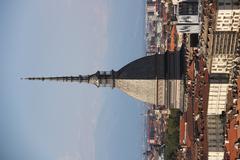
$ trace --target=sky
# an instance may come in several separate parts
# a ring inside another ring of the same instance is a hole
[[[89,74],[94,73],[98,70],[117,70],[129,62],[141,57],[145,54],[144,30],[145,24],[144,16],[145,0],[93,0],[89,1],[83,0],[0,0],[0,91],[0,160],[7,160],[128,160],[139,160],[142,156],[144,140],[144,116],[142,116],[146,109],[142,103],[128,96],[116,89],[108,88],[99,88],[86,84],[55,82],[48,82],[20,80],[21,77],[36,76],[55,76]]]

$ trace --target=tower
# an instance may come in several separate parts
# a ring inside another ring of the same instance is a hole
[[[72,76],[52,77],[33,77],[25,78],[23,79],[32,80],[40,80],[44,81],[46,80],[51,81],[55,81],[72,82],[87,83],[92,84],[98,87],[110,87],[114,88],[115,86],[115,81],[114,83],[115,75],[115,71],[111,70],[113,71],[107,72],[109,71],[98,71],[94,74],[90,75],[86,75]]]
[[[166,52],[168,53],[162,54],[158,54],[150,56],[143,57],[132,62],[126,65],[117,71],[98,71],[94,74],[82,76],[83,75],[75,76],[51,77],[36,77],[24,78],[30,80],[41,80],[43,81],[48,80],[53,81],[76,82],[93,84],[98,87],[106,87],[117,88],[124,92],[130,96],[142,101],[146,103],[158,105],[167,105],[170,101],[174,101],[171,98],[173,93],[166,93],[170,90],[168,84],[177,80],[182,80],[183,76],[183,66],[180,53],[175,54]]]

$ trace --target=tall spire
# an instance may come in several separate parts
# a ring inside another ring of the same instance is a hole
[[[53,77],[28,77],[23,79],[30,80],[39,80],[46,81],[44,80],[53,81],[58,81],[69,82],[67,81],[74,82],[87,82],[88,78],[88,76],[84,76],[78,75],[80,76],[69,76]]]
[[[40,80],[44,81],[46,80],[51,81],[55,81],[72,82],[77,82],[81,83],[83,82],[93,84],[97,86],[98,87],[106,87],[106,86],[110,87],[114,87],[115,85],[115,70],[114,72],[113,70],[109,72],[105,71],[98,71],[94,74],[90,75],[69,76],[51,77],[31,77],[23,78],[21,79],[32,80]]]

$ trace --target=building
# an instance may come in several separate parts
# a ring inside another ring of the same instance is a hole
[[[235,56],[236,49],[238,42],[239,33],[235,31],[214,31],[209,35],[211,40],[208,44],[208,55],[209,59],[210,77],[210,82],[208,104],[208,109],[207,113],[208,117],[208,159],[211,160],[215,160],[224,159],[224,150],[223,146],[224,142],[224,125],[220,115],[224,112],[226,112],[227,94],[228,94],[230,75],[232,69],[234,56]]]
[[[232,76],[231,72],[233,65],[233,60],[235,56],[237,45],[238,47],[239,33],[239,0],[227,0],[209,1],[205,0],[207,1],[202,1],[202,5],[203,9],[202,14],[202,26],[200,39],[201,53],[203,53],[206,58],[208,62],[207,67],[210,73],[209,82],[210,82],[209,87],[208,108],[207,112],[208,126],[207,124],[208,132],[208,160],[220,160],[225,159],[224,148],[223,149],[224,141],[224,122],[224,118],[222,118],[222,113],[226,112],[227,98],[229,87],[230,77]]]
[[[227,55],[223,54],[225,55],[213,55],[212,62],[212,64],[211,69],[212,73],[230,73],[230,72],[232,65],[233,55]]]
[[[106,87],[117,88],[130,96],[149,104],[159,105],[163,105],[170,104],[167,106],[175,108],[175,92],[172,91],[171,86],[172,83],[178,83],[175,81],[181,81],[183,76],[183,65],[181,61],[181,54],[175,54],[166,52],[168,53],[162,54],[158,54],[141,58],[129,63],[118,71],[113,71],[107,72],[103,71],[99,71],[94,74],[85,76],[79,75],[80,76],[58,77],[41,77],[25,78],[31,80],[49,80],[62,81],[79,82],[83,82],[93,84],[98,87]]]
[[[146,49],[147,53],[149,53],[154,54],[159,53],[160,50],[162,26],[160,15],[161,2],[158,0],[147,0],[146,11]]]
[[[213,34],[212,52],[213,55],[224,55],[222,54],[229,55],[234,55],[234,54],[236,51],[238,40],[240,37],[239,38],[239,33],[235,31],[214,31]],[[219,45],[220,44],[222,45]]]
[[[208,151],[209,160],[213,160],[224,159],[224,150],[223,146],[224,138],[224,125],[220,116],[224,112],[226,112],[227,98],[228,91],[229,87],[230,75],[233,65],[233,60],[235,55],[236,49],[238,42],[239,33],[232,31],[214,31],[212,35],[212,42],[209,48],[211,54],[208,56],[212,57],[209,60],[211,61],[210,66],[210,86],[209,90],[208,109],[207,113],[208,115],[208,143],[209,141],[208,147],[209,153]]]
[[[208,122],[207,129],[208,127],[208,159],[211,160],[223,160],[224,158],[224,150],[223,146],[224,138],[224,129],[223,127],[224,125],[220,117],[224,111],[225,113],[226,111],[227,96],[229,84],[229,72],[226,71],[226,67],[223,62],[224,67],[220,67],[220,70],[213,71],[210,75],[210,83],[209,92],[207,116]]]
[[[211,36],[211,40],[208,45],[208,50],[209,64],[208,69],[209,67],[210,72],[219,73],[230,73],[230,72],[232,65],[232,61],[238,45],[238,40],[240,35],[239,32],[233,31],[214,31]]]
[[[217,20],[216,23],[216,31],[239,31],[240,27],[240,4],[239,0],[218,0]]]
[[[201,3],[201,9],[202,7],[201,16],[201,23],[200,42],[200,52],[208,59],[207,62],[207,67],[210,72],[211,69],[211,63],[212,49],[213,37],[213,33],[215,30],[215,25],[217,9],[217,4],[216,6],[215,1],[210,2],[207,0],[202,0]]]
[[[199,9],[199,2],[196,0],[174,0],[173,3],[174,7],[174,11],[177,21],[177,28],[178,32],[185,33],[198,33],[200,32],[200,28]]]
[[[237,32],[233,31],[216,31],[214,32],[213,33],[213,40],[211,52],[212,52],[211,59],[211,69],[210,67],[211,75],[209,96],[208,109],[208,113],[209,115],[218,114],[216,115],[223,113],[221,112],[226,110],[227,92],[229,85],[229,80],[230,72],[232,68],[233,64],[233,60],[236,50],[236,46],[237,48],[239,34]]]
[[[208,125],[207,123],[208,131],[208,159],[211,160],[223,160],[224,154],[224,134],[224,125],[220,117],[220,115],[209,115],[208,118]]]
[[[218,115],[222,114],[222,112],[226,110],[226,106],[227,92],[229,84],[227,83],[212,83],[210,82],[209,96],[208,105],[208,115]]]

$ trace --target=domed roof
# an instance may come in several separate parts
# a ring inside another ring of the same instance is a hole
[[[180,64],[180,54],[175,54],[167,53],[165,54],[160,54],[149,56],[144,57],[131,62],[116,72],[115,83],[115,87],[118,88],[127,94],[137,99],[147,103],[154,104],[164,104],[165,100],[165,95],[163,95],[165,88],[165,80],[180,80],[182,77],[182,68]]]
[[[159,79],[181,79],[182,77],[182,71],[180,63],[180,54],[172,53],[167,53],[165,54],[158,54],[150,56],[143,57],[132,62],[131,62],[122,68],[118,71],[117,72],[116,79],[156,79],[156,77]]]

